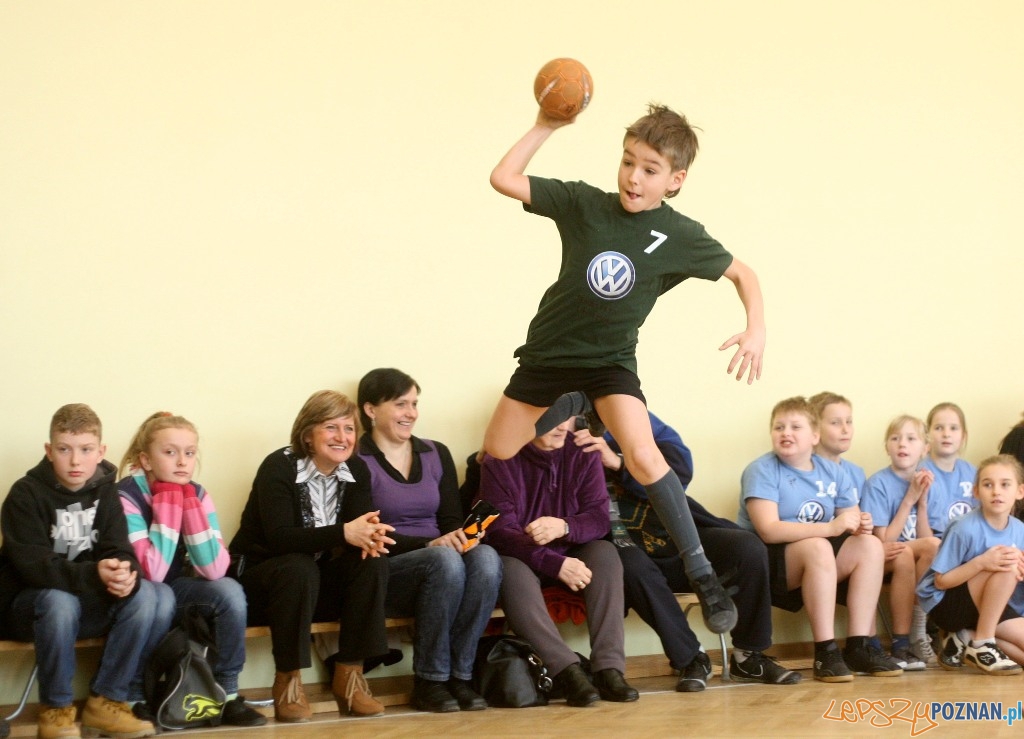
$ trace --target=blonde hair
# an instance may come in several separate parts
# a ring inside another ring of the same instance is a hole
[[[310,456],[310,450],[306,438],[312,432],[313,428],[331,419],[353,417],[357,438],[362,434],[357,405],[347,395],[331,390],[323,390],[315,393],[308,398],[294,421],[290,438],[291,451],[298,459],[304,459]]]
[[[130,472],[141,468],[140,455],[148,450],[158,432],[167,429],[182,429],[187,430],[195,434],[198,441],[198,433],[194,425],[182,416],[178,416],[166,411],[161,411],[152,414],[141,424],[132,439],[127,450],[122,458],[119,468],[119,474],[123,475],[126,471]]]
[[[802,396],[795,396],[783,400],[777,403],[773,408],[770,421],[770,428],[774,423],[776,418],[780,415],[787,413],[800,413],[806,416],[810,422],[812,428],[817,431],[819,424],[819,419],[813,408],[807,399]]]
[[[912,422],[917,428],[923,440],[927,438],[927,428],[924,421],[914,416],[907,414],[901,414],[893,419],[887,426],[883,440],[883,443],[887,443],[889,438],[906,424]]]
[[[89,406],[83,403],[65,404],[56,411],[51,420],[49,434],[52,442],[56,435],[62,433],[79,434],[92,433],[102,440],[102,425],[98,416]]]

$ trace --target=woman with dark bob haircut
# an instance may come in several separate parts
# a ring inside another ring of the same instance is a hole
[[[233,555],[244,555],[244,568],[239,577],[248,598],[250,624],[269,624],[276,672],[272,693],[277,721],[307,721],[312,713],[302,687],[299,671],[310,666],[310,631],[312,622],[341,620],[332,686],[341,714],[374,715],[384,712],[383,705],[374,699],[363,675],[363,660],[388,653],[384,609],[388,572],[385,558],[391,527],[380,523],[369,490],[370,475],[364,463],[353,453],[360,427],[355,404],[342,393],[326,390],[311,395],[292,424],[291,444],[268,455],[258,469],[241,520],[240,527],[229,548]]]
[[[441,712],[485,709],[486,701],[472,689],[471,681],[475,649],[495,606],[502,575],[500,558],[490,546],[478,543],[471,547],[461,527],[463,520],[456,469],[449,450],[443,444],[412,435],[418,416],[419,385],[407,373],[384,367],[365,374],[358,388],[359,411],[367,431],[360,440],[359,455],[370,471],[373,506],[380,510],[380,520],[393,526],[395,543],[388,554],[389,578],[386,611],[389,617],[415,616],[416,626],[414,638],[414,684],[410,702],[421,711]]]

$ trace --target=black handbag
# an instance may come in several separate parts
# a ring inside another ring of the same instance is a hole
[[[552,682],[541,659],[530,644],[517,637],[505,635],[484,636],[479,643],[476,658],[475,678],[477,683],[477,692],[486,699],[490,706],[515,708],[547,705]]]

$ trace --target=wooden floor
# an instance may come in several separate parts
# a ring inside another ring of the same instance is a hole
[[[631,678],[631,683],[643,692],[638,703],[620,704],[601,702],[589,708],[572,708],[559,701],[545,707],[522,709],[495,709],[439,715],[415,712],[404,705],[389,707],[384,716],[369,718],[339,718],[336,713],[319,713],[310,723],[295,725],[273,724],[256,729],[221,728],[209,731],[190,730],[175,735],[189,739],[228,739],[251,736],[257,739],[312,739],[378,737],[452,737],[530,737],[534,739],[601,736],[690,737],[831,737],[944,737],[1024,735],[1024,721],[1008,727],[1010,709],[1018,712],[1024,696],[1024,677],[991,677],[971,672],[952,673],[935,668],[894,678],[857,677],[851,684],[825,684],[812,680],[807,660],[791,660],[786,666],[802,668],[803,682],[792,686],[768,686],[721,682],[717,674],[703,693],[683,694],[674,692],[675,676]],[[978,708],[980,703],[1001,705],[1001,720],[952,721],[958,703]],[[34,736],[34,724],[25,716],[15,727],[15,736]],[[944,704],[947,716],[930,717],[932,703]]]

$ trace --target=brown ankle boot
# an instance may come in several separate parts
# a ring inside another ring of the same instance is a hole
[[[363,673],[361,665],[347,665],[337,661],[332,683],[332,691],[336,699],[340,714],[345,715],[349,714],[365,716],[381,715],[384,711],[384,705],[374,699]]]
[[[299,670],[287,672],[276,672],[272,692],[274,704],[275,720],[283,722],[305,722],[311,718],[312,712],[304,693]]]

